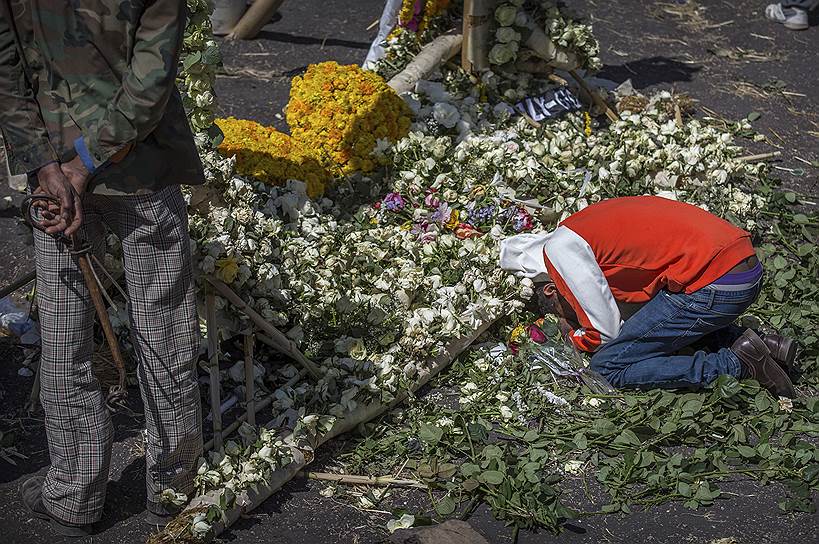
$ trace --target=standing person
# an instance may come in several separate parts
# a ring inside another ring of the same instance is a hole
[[[804,30],[809,28],[809,12],[814,9],[819,5],[819,0],[784,0],[779,3],[770,4],[766,7],[765,14],[767,19],[782,24],[787,28],[793,30]]]
[[[537,305],[543,313],[558,315],[561,329],[578,349],[593,353],[590,366],[617,387],[702,387],[724,373],[739,378],[753,378],[776,395],[794,397],[793,385],[781,366],[792,365],[796,348],[792,340],[776,335],[759,336],[751,330],[733,332],[732,324],[755,301],[761,289],[762,267],[757,258],[748,233],[695,206],[658,197],[648,196],[609,199],[590,206],[566,219],[550,234],[521,234],[502,241],[499,266],[534,281]],[[676,352],[709,335],[721,344],[715,352],[698,351],[692,355],[681,355]],[[634,304],[642,306],[624,323],[620,309]]]
[[[33,190],[59,198],[61,212],[47,223],[49,232],[76,236],[89,242],[97,253],[104,248],[104,226],[121,239],[129,303],[129,314],[147,430],[146,447],[147,521],[161,524],[171,513],[160,504],[159,496],[166,487],[191,493],[196,462],[202,451],[201,410],[195,364],[199,341],[186,208],[179,184],[203,184],[203,170],[175,82],[186,19],[184,0],[150,0],[134,3],[117,0],[79,0],[68,2],[29,0],[0,0],[0,122],[14,172],[28,173]],[[50,521],[57,532],[69,536],[85,536],[102,516],[114,433],[103,395],[92,371],[94,309],[74,256],[52,237],[35,229],[37,292],[42,337],[41,392],[51,464],[45,476],[28,479],[21,487],[22,500],[34,515]]]

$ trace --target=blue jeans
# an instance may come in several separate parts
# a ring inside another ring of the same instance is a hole
[[[751,288],[739,291],[724,291],[708,286],[691,294],[662,291],[625,322],[617,338],[601,347],[591,358],[591,368],[604,376],[614,387],[665,388],[694,388],[704,386],[723,374],[740,377],[741,364],[736,355],[727,347],[743,332],[732,324],[756,299],[761,289],[761,280]],[[692,355],[677,355],[678,350],[700,342],[718,345],[714,352],[697,351]]]

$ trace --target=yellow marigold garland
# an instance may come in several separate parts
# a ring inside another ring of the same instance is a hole
[[[394,142],[407,134],[411,119],[411,111],[405,102],[376,73],[364,70],[357,65],[340,65],[334,61],[309,66],[304,76],[293,78],[286,116],[293,139],[313,150],[320,163],[336,174],[346,174],[356,171],[372,171],[376,165],[372,152],[378,139],[385,139]]]
[[[224,134],[224,139],[218,149],[224,156],[236,156],[236,168],[239,173],[273,185],[282,185],[289,179],[296,179],[306,183],[308,196],[315,198],[323,194],[326,183],[332,179],[331,173],[325,168],[321,166],[316,158],[306,151],[306,147],[287,135],[278,131],[272,127],[267,127],[253,121],[236,119],[232,117],[225,119],[217,119],[216,123]]]

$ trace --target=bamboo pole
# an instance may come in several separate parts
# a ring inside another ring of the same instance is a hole
[[[204,541],[211,541],[234,523],[243,515],[253,510],[294,477],[308,464],[314,459],[314,449],[329,440],[354,428],[360,424],[369,421],[400,404],[424,385],[445,368],[487,329],[496,321],[489,320],[467,336],[452,341],[442,353],[430,361],[429,365],[419,376],[409,390],[399,394],[392,402],[385,404],[378,402],[361,406],[336,422],[328,433],[314,437],[312,446],[290,446],[293,462],[273,472],[265,482],[253,488],[241,491],[236,497],[234,506],[225,511],[222,519],[215,522]],[[193,498],[181,515],[214,505],[219,505],[221,490],[214,490],[204,495]],[[295,438],[292,434],[284,438],[285,443],[295,443]]]
[[[495,0],[465,0],[464,4],[463,25],[463,44],[461,50],[461,66],[467,72],[473,74],[489,70],[488,49],[490,24]]]
[[[252,39],[258,34],[262,27],[266,25],[274,14],[283,4],[284,0],[255,0],[236,24],[230,34],[227,35],[227,39]]]
[[[455,56],[461,47],[463,38],[461,34],[455,35],[448,34],[440,36],[422,48],[418,55],[398,74],[387,83],[399,94],[412,91],[418,81],[427,76],[443,62]]]
[[[763,153],[759,154],[749,155],[739,157],[735,160],[742,162],[756,162],[779,157],[782,155],[782,151],[775,151],[773,152]]]
[[[306,368],[316,378],[320,378],[320,372],[317,366],[302,353],[291,339],[268,322],[253,309],[227,285],[215,278],[205,275],[206,280],[224,297],[232,304],[251,319],[257,327],[269,335],[271,341],[270,345],[284,354],[289,356]]]
[[[245,385],[245,395],[247,420],[248,424],[255,426],[255,377],[255,370],[253,360],[253,355],[255,339],[252,330],[244,333],[244,352],[245,358],[244,363]]]
[[[428,487],[418,480],[406,479],[400,479],[389,476],[370,476],[326,473],[301,471],[297,475],[311,479],[353,485],[378,486],[389,486],[408,487],[425,489]]]
[[[209,291],[206,297],[206,312],[208,345],[210,361],[209,368],[211,409],[212,413],[213,442],[217,450],[222,449],[223,443],[220,390],[218,342],[218,332],[216,324],[215,297],[212,291]]]

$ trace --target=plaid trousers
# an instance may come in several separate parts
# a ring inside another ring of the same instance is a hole
[[[122,242],[132,339],[138,359],[137,370],[147,426],[146,462],[147,508],[164,514],[159,502],[159,493],[168,487],[190,494],[198,458],[202,454],[201,407],[196,370],[199,336],[186,209],[178,184],[150,194],[119,196],[83,194],[84,221],[78,235],[92,244],[94,252],[102,252],[106,225]],[[43,488],[43,503],[54,516],[68,524],[84,525],[101,519],[108,478],[114,429],[99,384],[92,370],[94,308],[75,258],[50,236],[34,230],[37,268],[37,298],[41,323],[42,349],[40,368],[41,400],[44,411],[51,464]]]

